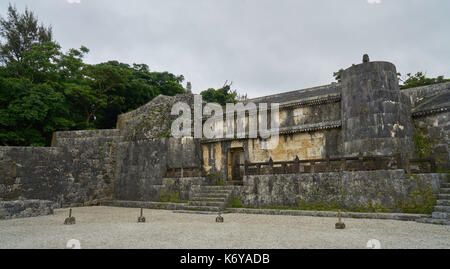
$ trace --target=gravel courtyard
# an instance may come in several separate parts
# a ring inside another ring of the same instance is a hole
[[[450,227],[399,221],[381,220],[344,219],[347,229],[338,231],[333,227],[337,219],[331,218],[229,214],[223,215],[226,223],[215,223],[215,215],[182,214],[159,210],[144,210],[144,215],[147,219],[147,223],[137,223],[139,209],[106,207],[73,208],[73,214],[76,218],[77,225],[62,225],[68,214],[68,209],[57,209],[54,215],[24,219],[0,220],[0,248],[6,249],[11,248],[66,248],[67,241],[71,239],[79,240],[82,248],[148,248],[167,249],[171,248],[194,249],[214,249],[283,248],[292,249],[311,248],[330,249],[339,248],[364,249],[369,239],[376,239],[380,241],[383,248],[443,248],[450,249]]]

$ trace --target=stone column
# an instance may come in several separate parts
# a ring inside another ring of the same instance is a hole
[[[342,77],[342,98],[341,103],[343,143],[343,153],[347,156],[354,156],[359,154],[368,155],[386,155],[398,153],[410,155],[412,151],[412,121],[410,113],[410,101],[399,89],[396,67],[392,63],[386,62],[370,62],[365,54],[364,61],[362,64],[352,66],[343,72]]]

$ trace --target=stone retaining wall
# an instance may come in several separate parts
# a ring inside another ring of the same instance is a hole
[[[238,208],[230,208],[226,210],[232,213],[247,214],[277,215],[294,216],[326,217],[334,218],[338,218],[338,212],[324,211],[313,211],[291,210],[262,209]],[[408,221],[414,221],[425,218],[429,217],[429,215],[419,214],[413,214],[391,213],[370,213],[348,212],[341,212],[342,218],[376,219],[395,220]]]
[[[416,154],[419,157],[432,157],[436,159],[438,169],[442,172],[450,172],[450,112],[429,115],[422,117],[418,117],[414,119],[415,129],[414,137]]]
[[[114,189],[114,178],[116,143],[118,138],[114,130],[98,130],[96,131],[83,131],[55,133],[54,142],[58,147],[41,148],[35,147],[0,147],[0,200],[35,199],[54,201],[55,206],[88,205],[96,205],[99,200],[112,197]]]
[[[392,171],[375,171],[341,172],[306,174],[264,175],[245,176],[243,187],[237,188],[236,195],[244,206],[251,207],[293,207],[316,208],[320,207],[337,209],[339,208],[356,211],[420,213],[430,214],[436,202],[436,195],[439,191],[440,183],[446,174],[434,174],[406,175],[403,170],[394,170]]]
[[[38,200],[17,200],[15,201],[0,201],[0,219],[7,219],[20,218],[41,216],[53,214],[53,207],[54,203],[52,201]]]

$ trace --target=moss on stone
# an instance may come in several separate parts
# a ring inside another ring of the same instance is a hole
[[[228,205],[228,207],[235,208],[244,208],[244,207],[240,199],[236,197],[231,199]]]
[[[160,193],[160,202],[171,203],[187,203],[188,201],[180,199],[180,193],[177,191],[170,191],[168,194],[167,192],[164,188]]]
[[[420,158],[424,158],[430,156],[432,153],[433,145],[434,147],[433,139],[430,137],[426,128],[421,128],[416,126],[416,129],[413,135],[413,140],[416,147],[416,152]]]
[[[401,209],[405,213],[429,214],[433,213],[433,210],[437,203],[437,199],[436,195],[430,187],[426,187],[419,183],[418,188],[412,191],[408,196],[408,197],[399,201],[396,207]]]
[[[338,202],[325,202],[321,201],[309,202],[300,201],[302,200],[298,199],[297,200],[298,207],[294,209],[300,210],[315,211],[335,211],[341,209],[341,208]]]
[[[413,179],[418,180],[419,178],[420,177],[416,174],[406,174],[406,177],[409,179]]]

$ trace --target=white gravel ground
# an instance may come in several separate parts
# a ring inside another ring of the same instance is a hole
[[[271,249],[281,248],[286,249],[318,248],[323,249],[364,249],[369,239],[376,239],[380,241],[383,248],[443,248],[450,249],[450,226],[443,226],[388,220],[343,219],[348,229],[336,230],[334,226],[337,220],[333,218],[229,214],[223,215],[226,223],[215,223],[215,215],[182,214],[159,210],[144,210],[144,215],[147,219],[147,223],[136,223],[140,209],[105,207],[73,208],[73,214],[76,218],[76,225],[62,225],[68,213],[68,209],[55,210],[55,215],[23,219],[0,220],[0,248],[6,249],[27,248],[37,249],[44,248],[66,248],[67,241],[71,239],[79,240],[82,248],[111,248],[204,249],[258,249],[262,248]]]

